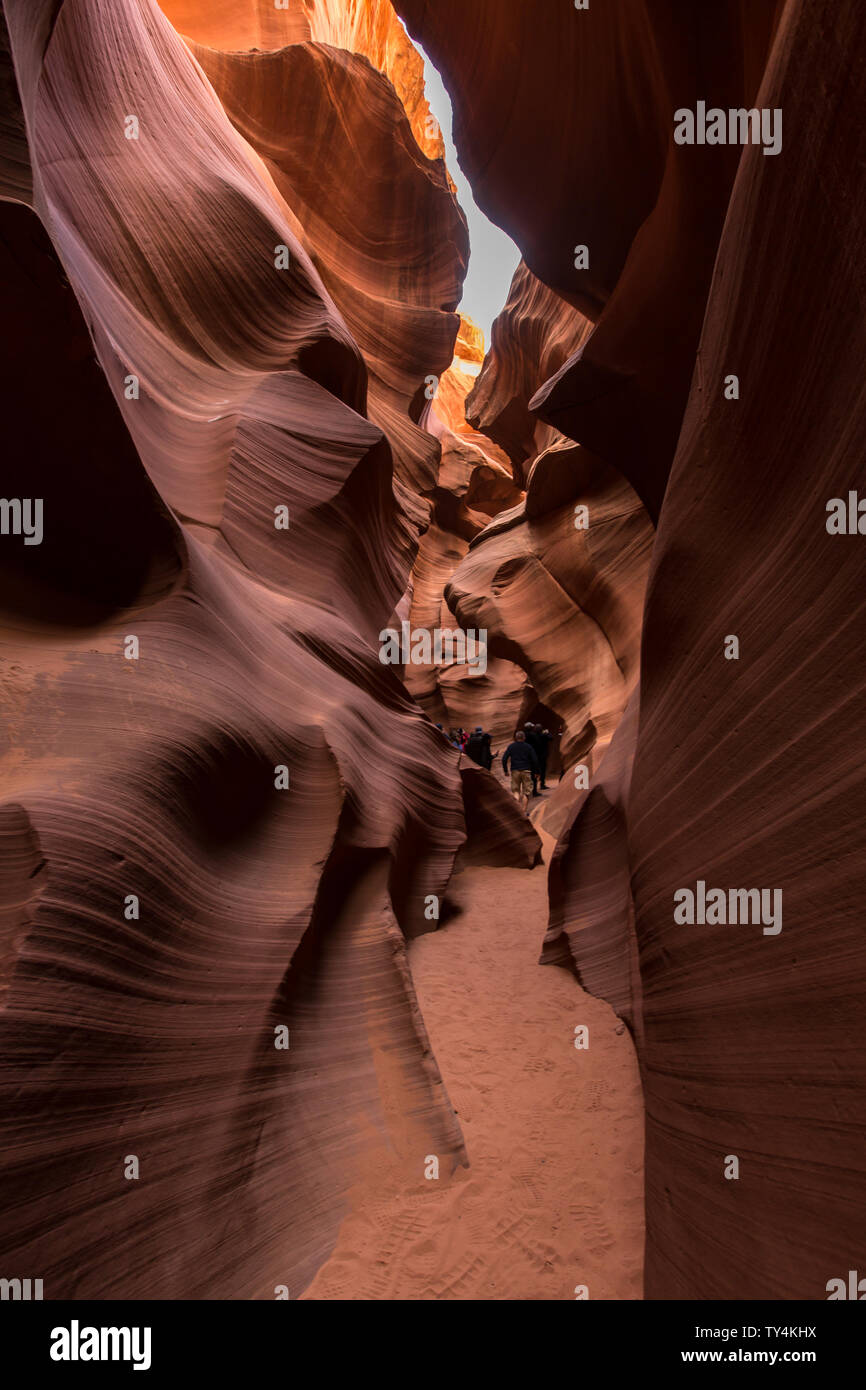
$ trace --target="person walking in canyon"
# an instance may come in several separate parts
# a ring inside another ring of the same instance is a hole
[[[467,740],[464,751],[475,763],[490,771],[492,764],[491,737],[490,733],[485,733],[482,726],[477,726]]]
[[[502,756],[503,768],[507,776],[511,763],[511,790],[522,812],[528,816],[528,808],[533,789],[533,779],[538,770],[538,760],[523,731],[518,730]]]
[[[532,772],[532,797],[540,796],[539,787],[539,782],[544,780],[541,770],[542,765],[541,756],[540,726],[528,721],[524,726],[525,737],[526,741],[534,753],[536,760],[536,767]]]
[[[533,796],[539,796],[541,790],[547,790],[546,776],[549,747],[554,737],[547,730],[543,730],[540,724],[528,722],[525,726],[526,739],[535,753],[538,764],[538,775],[533,777]]]
[[[536,725],[536,733],[537,737],[536,752],[538,757],[540,774],[539,779],[539,790],[547,790],[546,776],[549,750],[553,740],[553,736],[547,729],[542,729],[540,725]]]

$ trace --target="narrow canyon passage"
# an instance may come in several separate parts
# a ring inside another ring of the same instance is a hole
[[[438,1180],[424,1178],[426,1155],[410,1142],[380,1152],[361,1175],[332,1255],[303,1296],[324,1299],[570,1299],[581,1284],[591,1299],[641,1298],[643,1238],[642,1101],[636,1056],[630,1035],[607,1004],[585,993],[566,970],[538,966],[539,943],[546,918],[546,866],[554,841],[545,835],[545,864],[531,871],[470,866],[454,879],[454,896],[462,911],[437,933],[419,938],[410,945],[409,960],[418,1001],[440,1071],[463,1132],[469,1164],[449,1177],[444,1164]],[[574,1026],[588,1026],[589,1048],[574,1048]]]
[[[0,1113],[0,1295],[33,1279],[49,1301],[621,1300],[678,1302],[853,1299],[866,1289],[863,1158],[866,661],[866,218],[866,3],[856,0],[0,0],[0,276],[5,292],[0,519]],[[535,774],[530,823],[512,796]]]

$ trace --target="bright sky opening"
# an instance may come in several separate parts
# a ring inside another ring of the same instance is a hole
[[[490,348],[490,333],[493,320],[504,306],[514,273],[520,260],[520,252],[505,232],[490,221],[476,205],[471,188],[459,164],[452,133],[453,117],[451,101],[440,75],[421,47],[415,43],[424,61],[426,96],[433,114],[440,125],[446,150],[446,163],[458,191],[458,199],[468,221],[471,253],[460,309],[483,331],[486,349]]]

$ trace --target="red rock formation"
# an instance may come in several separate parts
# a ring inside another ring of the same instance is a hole
[[[466,1158],[411,987],[404,938],[433,928],[456,859],[533,866],[539,841],[495,780],[451,751],[376,652],[389,613],[488,631],[492,663],[483,679],[437,668],[407,675],[428,711],[505,730],[536,701],[565,722],[563,756],[593,774],[585,794],[566,779],[548,806],[556,850],[544,959],[566,965],[628,1020],[640,1052],[647,1116],[647,1297],[815,1299],[862,1258],[863,998],[864,632],[860,536],[827,533],[828,499],[865,493],[863,127],[866,14],[858,0],[635,1],[627,6],[395,0],[453,90],[458,148],[481,203],[516,237],[525,256],[464,419],[478,342],[468,325],[451,369],[466,238],[419,85],[421,65],[385,0],[202,3],[146,0],[2,0],[0,181],[0,264],[9,287],[3,417],[22,431],[4,466],[4,493],[45,498],[43,543],[2,536],[0,622],[4,659],[0,898],[0,1029],[6,1258],[43,1274],[46,1296],[264,1297],[302,1290],[327,1256],[359,1171],[393,1148],[403,1160],[437,1152],[445,1173]],[[726,107],[759,103],[785,112],[784,154],[673,144],[673,110],[706,97]],[[674,896],[698,883],[782,892],[781,927],[677,923]]]
[[[515,236],[533,273],[599,319],[594,336],[531,403],[540,416],[620,468],[660,520],[648,590],[638,728],[633,704],[559,848],[553,868],[549,958],[574,962],[581,979],[628,1016],[640,1045],[647,1110],[647,1297],[824,1299],[828,1281],[862,1261],[863,1000],[866,989],[861,941],[864,781],[856,751],[863,741],[862,557],[855,537],[827,534],[826,502],[865,489],[866,421],[857,387],[864,350],[863,126],[866,14],[856,0],[790,0],[785,4],[591,6],[590,11],[485,3],[473,7],[396,0],[397,7],[440,67],[457,106],[457,147],[480,200]],[[703,98],[722,106],[758,105],[784,111],[784,153],[768,159],[759,148],[673,147],[671,112]],[[702,880],[709,886],[781,888],[785,922],[776,936],[757,925],[680,925],[674,921],[675,893]],[[572,275],[565,250],[577,240],[591,246],[590,271]],[[473,607],[490,600],[487,578],[473,586]],[[739,660],[724,660],[727,635],[739,636]],[[725,399],[724,380],[739,375],[740,399]],[[690,383],[691,391],[669,485],[667,480]],[[739,1180],[725,1180],[731,1154],[740,1160]],[[634,975],[633,921],[641,980]],[[537,198],[544,185],[562,196]]]
[[[610,1003],[630,1027],[639,1044],[642,1040],[641,990],[631,882],[631,869],[626,818],[638,723],[638,695],[635,691],[592,782],[571,804],[564,824],[560,828],[549,814],[545,815],[545,829],[559,834],[549,873],[550,918],[541,961],[573,968],[583,988]]]
[[[279,7],[270,0],[212,0],[206,4],[199,0],[159,0],[159,7],[167,16],[178,33],[197,42],[229,51],[273,50],[292,43],[309,41],[312,37],[308,7],[300,0],[288,0],[286,7]]]
[[[444,158],[444,143],[436,119],[432,115],[425,95],[423,59],[409,39],[389,0],[302,0],[309,17],[312,39],[365,55],[392,83],[404,106],[418,144],[430,158]]]
[[[455,347],[455,357],[473,368],[482,366],[485,355],[485,348],[484,335],[480,328],[470,319],[462,314],[460,329]],[[465,428],[465,419],[462,424]]]
[[[465,407],[468,418],[475,427],[497,442],[509,454],[518,480],[524,480],[533,459],[558,438],[558,433],[529,411],[529,401],[548,378],[554,375],[586,341],[592,331],[592,323],[545,285],[538,281],[521,262],[514,276],[506,304],[493,324],[491,349]]]
[[[359,1168],[389,1143],[404,1154],[440,1153],[444,1174],[463,1158],[461,1135],[431,1056],[406,965],[403,936],[430,929],[429,895],[441,898],[466,831],[459,764],[376,655],[376,633],[407,584],[412,529],[394,491],[389,439],[365,414],[367,371],[361,352],[303,243],[307,234],[256,154],[233,127],[189,51],[150,0],[118,6],[99,0],[3,0],[29,139],[34,204],[52,245],[29,210],[5,207],[0,252],[11,297],[3,416],[27,429],[7,478],[45,501],[45,543],[31,548],[4,536],[5,745],[0,833],[9,852],[2,882],[2,1077],[5,1259],[41,1272],[47,1297],[272,1298],[279,1284],[296,1296],[328,1254]],[[534,858],[532,833],[491,778],[468,802],[473,821],[495,820],[522,864]],[[288,60],[391,102],[369,65],[312,50]],[[7,190],[25,192],[19,111],[0,126]],[[451,242],[439,263],[459,281],[460,250]],[[41,407],[33,397],[48,374],[57,389]],[[276,529],[275,507],[289,507],[289,530]],[[274,248],[285,245],[290,264],[278,269]],[[399,747],[399,764],[370,751]],[[433,174],[430,197],[449,197]],[[140,1179],[124,1176],[134,1154]]]
[[[541,862],[541,848],[538,837],[527,819],[522,820],[522,856],[515,855],[515,829],[512,819],[513,802],[506,798],[493,799],[489,792],[491,781],[490,774],[462,755],[460,767],[468,835],[467,845],[461,853],[461,859],[467,863],[508,867],[513,866],[531,868]]]
[[[862,181],[866,158],[864,66],[851,57],[866,52],[866,11],[857,1],[796,0],[789,4],[761,93],[761,104],[784,111],[784,153],[776,159],[745,149],[720,248],[693,387],[659,529],[647,604],[640,725],[628,817],[643,991],[647,1112],[647,1292],[650,1297],[825,1299],[827,1281],[861,1265],[865,1234],[862,1209],[866,973],[862,943],[866,793],[862,762],[866,677],[862,537],[828,535],[826,502],[853,489],[866,496],[866,410],[859,384],[866,351],[866,225]],[[764,936],[761,925],[679,926],[673,923],[673,892],[701,878],[710,886],[781,888],[785,920],[778,936]],[[741,377],[740,401],[724,400],[724,377],[733,370]],[[739,1182],[721,1177],[728,1153],[740,1157]],[[739,661],[723,659],[726,634],[739,635]]]
[[[495,515],[515,505],[522,495],[514,482],[509,460],[489,438],[473,430],[466,421],[463,409],[474,380],[461,366],[479,356],[479,333],[473,324],[464,321],[453,366],[440,378],[435,396],[421,421],[442,447],[438,478],[431,495],[433,511],[429,528],[423,536],[412,573],[411,599],[407,615],[413,631],[454,631],[458,625],[445,599],[445,588],[473,540]],[[492,733],[494,748],[502,745],[514,727],[526,697],[526,674],[511,662],[487,656],[472,667],[451,661],[409,665],[403,674],[408,690],[433,720],[446,728],[473,727],[479,722]]]
[[[491,654],[509,659],[526,671],[536,695],[563,721],[562,761],[569,768],[582,760],[593,770],[614,732],[637,679],[642,606],[653,531],[632,489],[611,469],[582,450],[562,441],[536,459],[523,503],[498,516],[474,542],[446,588],[446,599],[464,626],[487,629]],[[575,510],[585,506],[586,518]]]
[[[28,144],[23,114],[20,104],[5,17],[0,7],[0,196],[29,203],[33,195]]]
[[[626,6],[597,4],[580,13],[567,4],[522,5],[521,0],[481,0],[468,11],[458,0],[395,0],[395,7],[440,70],[455,106],[454,141],[478,203],[519,244],[530,272],[597,323],[596,330],[534,403],[543,420],[621,469],[656,519],[685,407],[717,243],[739,157],[738,147],[675,145],[673,111],[711,93],[713,102],[726,108],[752,104],[781,0],[692,5],[691,0],[639,0]],[[589,265],[575,251],[587,247]]]
[[[402,101],[419,147],[432,158],[444,158],[444,142],[425,96],[423,60],[398,21],[389,0],[286,0],[284,9],[275,7],[274,0],[181,0],[160,0],[160,6],[179,32],[196,43],[229,52],[282,49],[288,45],[312,40],[363,55],[381,72],[387,76]]]
[[[193,51],[214,86],[232,123],[262,158],[274,184],[300,224],[299,237],[362,352],[368,371],[368,414],[391,441],[398,482],[408,485],[400,493],[404,508],[411,512],[416,495],[429,493],[435,482],[439,452],[430,436],[414,424],[423,404],[426,381],[449,367],[459,320],[452,310],[458,301],[469,252],[465,221],[449,189],[443,164],[431,163],[417,147],[391,84],[357,56],[321,45],[295,44],[273,54],[225,54],[193,45]],[[320,159],[323,138],[328,142],[328,162]],[[415,516],[427,519],[415,501]]]
[[[652,531],[638,499],[616,472],[542,423],[529,411],[529,402],[549,372],[555,372],[591,333],[590,321],[520,266],[514,277],[506,306],[494,324],[492,348],[465,406],[469,421],[507,449],[515,478],[527,491],[513,497],[510,509],[482,534],[472,535],[470,552],[443,585],[446,598],[465,627],[482,626],[491,634],[491,652],[528,675],[528,686],[509,681],[509,699],[495,725],[504,740],[519,721],[532,716],[532,704],[543,701],[545,722],[565,731],[556,751],[567,768],[581,760],[594,770],[610,739],[636,681],[643,597]],[[576,793],[570,778],[543,807],[545,829],[558,831],[571,813]],[[576,531],[578,506],[588,507],[589,530]]]

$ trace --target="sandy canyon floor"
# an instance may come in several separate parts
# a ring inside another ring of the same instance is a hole
[[[419,1004],[442,1076],[463,1131],[470,1167],[425,1179],[425,1158],[408,1131],[400,1152],[383,1148],[358,1183],[332,1255],[303,1296],[312,1299],[520,1299],[524,1300],[575,1299],[575,1286],[586,1285],[590,1299],[640,1299],[643,1234],[642,1102],[637,1064],[630,1035],[607,1005],[585,993],[565,970],[537,965],[546,912],[546,868],[532,870],[468,868],[455,880],[454,895],[463,911],[440,930],[410,944],[410,963]],[[589,1049],[574,1048],[574,1026],[589,1025]],[[554,842],[544,835],[546,864]]]

